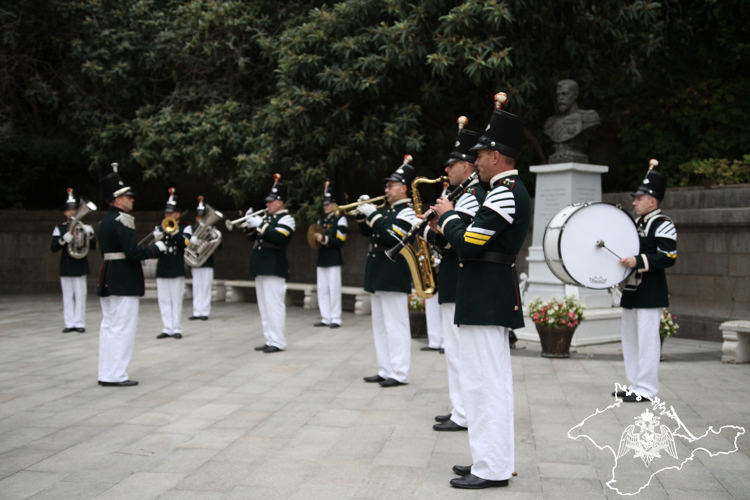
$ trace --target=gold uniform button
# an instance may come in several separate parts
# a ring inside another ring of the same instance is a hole
[[[462,268],[463,267],[463,263],[460,263],[459,266],[460,267]]]
[[[518,311],[519,307],[518,309],[518,306],[514,306],[514,311]]]

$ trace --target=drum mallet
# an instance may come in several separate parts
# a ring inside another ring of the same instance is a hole
[[[611,253],[616,257],[621,260],[622,260],[622,258],[606,246],[604,241],[603,240],[599,240],[596,242],[596,246],[600,248],[603,248],[607,250]]]

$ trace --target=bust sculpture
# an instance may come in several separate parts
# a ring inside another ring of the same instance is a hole
[[[600,118],[595,110],[580,110],[577,103],[578,91],[578,85],[575,81],[567,79],[558,82],[556,94],[557,98],[557,114],[547,119],[544,129],[545,133],[552,139],[554,152],[549,158],[549,163],[565,163],[570,162],[589,163],[588,157],[581,150],[586,146],[586,142],[581,133],[587,129],[600,124]]]

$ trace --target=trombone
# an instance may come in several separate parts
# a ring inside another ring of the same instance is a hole
[[[252,217],[257,216],[265,217],[267,212],[267,208],[252,213],[241,218],[232,221],[228,220],[225,221],[226,226],[229,231],[233,231],[237,227],[245,227],[245,225],[240,225],[248,219]]]
[[[162,220],[161,225],[163,232],[169,235],[173,234],[179,230],[179,223],[177,219],[172,217],[166,217]],[[142,239],[138,244],[138,246],[144,245],[147,240],[149,244],[162,240],[163,234],[156,235],[152,232]],[[150,238],[153,238],[153,241],[150,241]]]
[[[387,196],[383,195],[378,197],[372,198],[365,200],[359,201],[345,205],[338,205],[334,207],[333,211],[338,218],[342,215],[346,216],[351,215],[357,212],[357,207],[361,205],[370,203],[374,204],[377,209],[383,208],[386,204],[386,197]],[[379,204],[379,202],[383,202]]]

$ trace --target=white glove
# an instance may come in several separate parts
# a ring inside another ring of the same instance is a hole
[[[263,220],[260,216],[255,216],[248,219],[247,219],[246,223],[248,228],[256,228],[260,226]]]
[[[62,239],[65,243],[69,243],[73,239],[73,235],[69,232],[67,232],[63,235]]]
[[[94,231],[92,226],[90,225],[83,224],[82,226],[90,237],[94,235]]]
[[[154,233],[154,241],[157,242],[162,240],[164,236],[165,233],[161,231],[157,230],[155,230]]]
[[[196,245],[199,243],[200,239],[195,236],[192,236],[189,240],[189,244],[192,245]]]
[[[245,216],[246,217],[252,214],[253,213],[253,209],[252,207],[250,208],[246,211]]]
[[[373,213],[377,211],[377,209],[374,204],[369,203],[368,204],[364,204],[357,207],[357,209],[363,216],[368,217]]]
[[[357,201],[361,201],[368,200],[370,199],[369,195],[365,194],[364,194],[360,196]]]
[[[161,252],[165,253],[167,249],[166,244],[160,241],[156,241],[155,244],[155,245]]]

